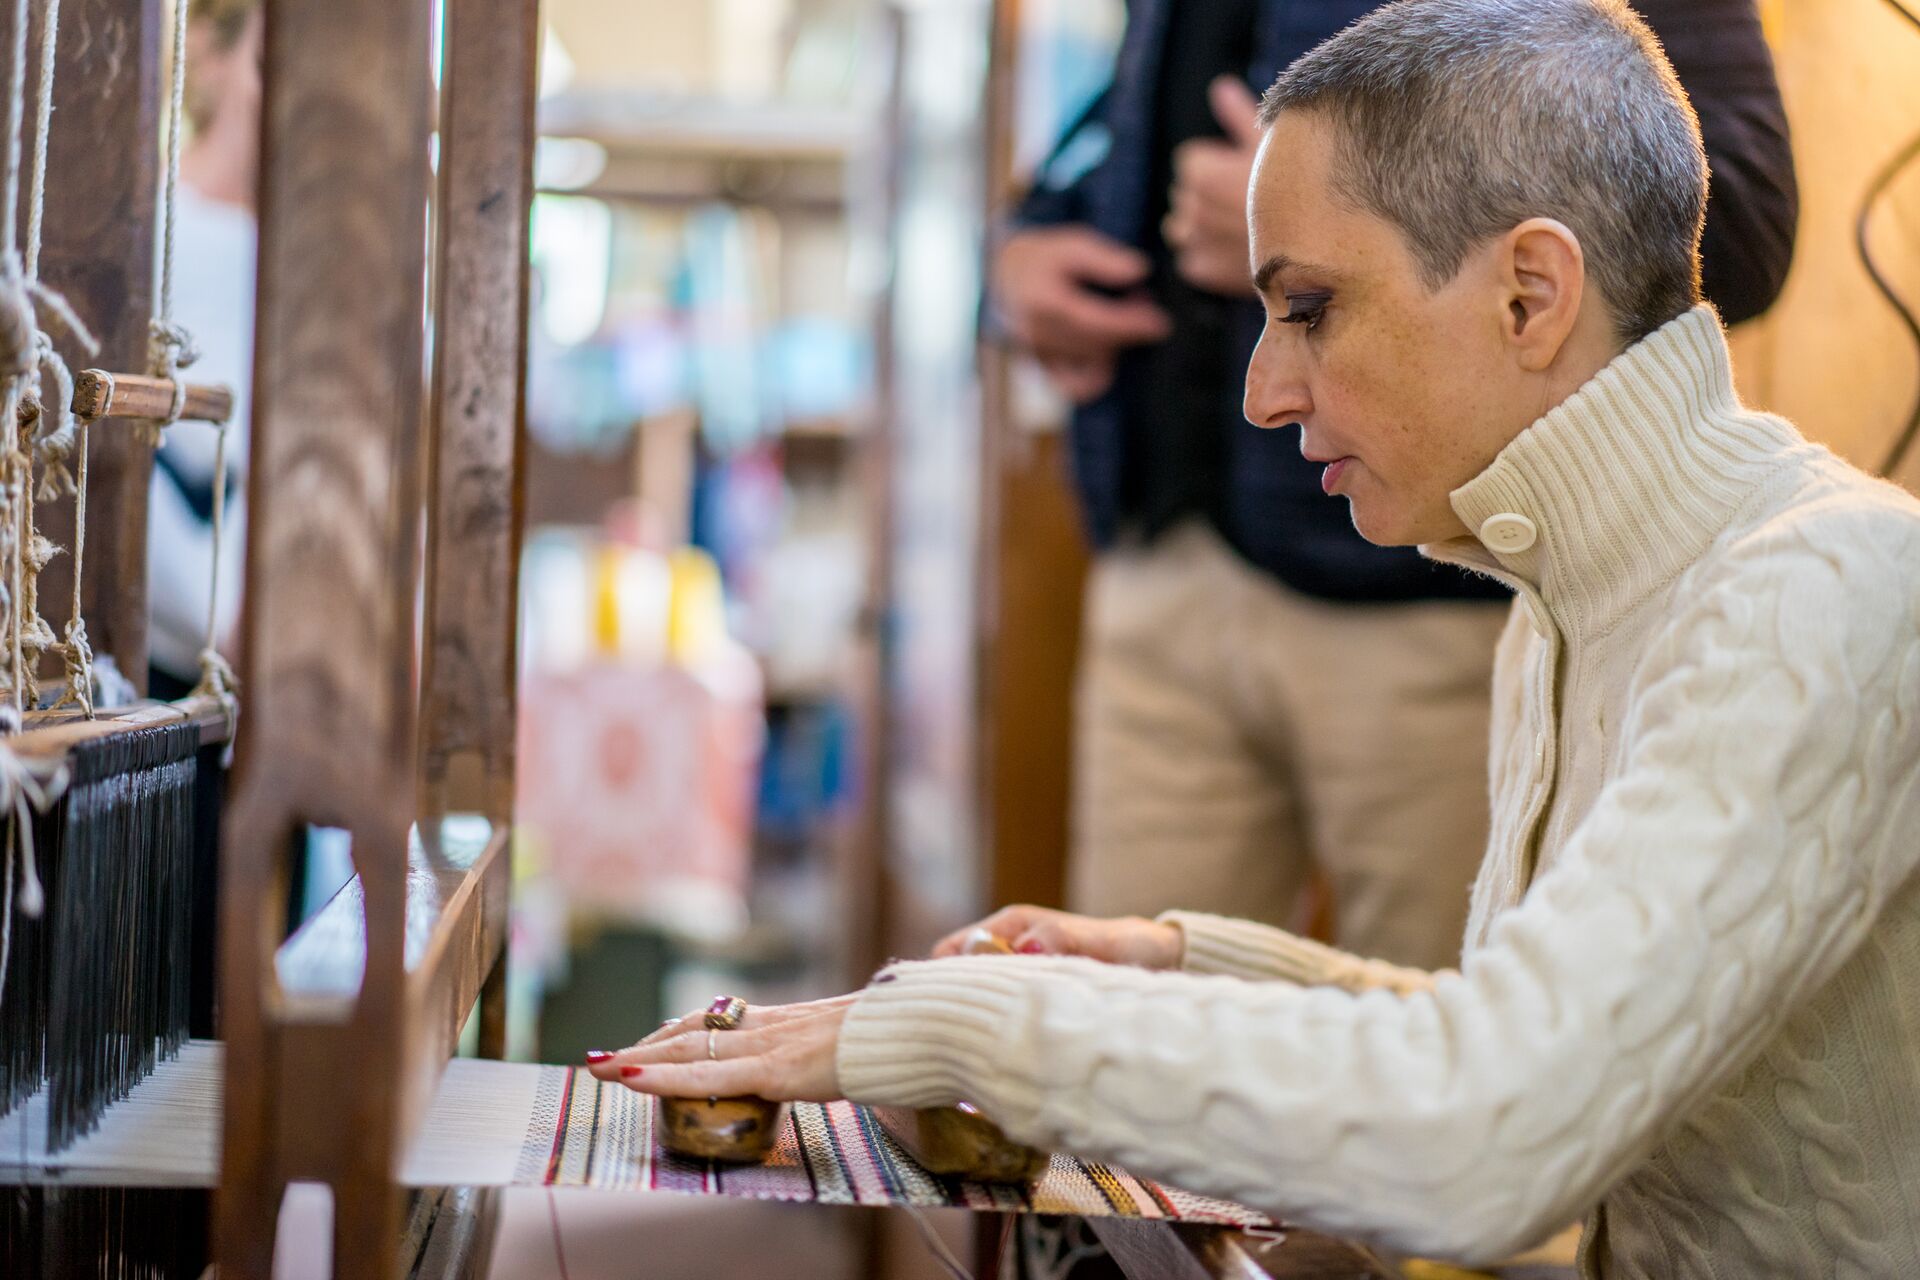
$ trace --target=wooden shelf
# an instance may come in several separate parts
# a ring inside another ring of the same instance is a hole
[[[848,171],[873,134],[870,122],[850,111],[795,104],[747,103],[626,93],[562,94],[542,104],[540,126],[543,137],[581,139],[603,147],[608,155],[603,172],[581,187],[551,192],[621,202],[687,206],[722,200],[839,217],[848,208]]]
[[[559,94],[542,102],[538,118],[541,136],[579,138],[599,143],[611,152],[724,160],[846,162],[870,133],[870,123],[849,110],[788,103],[746,102],[609,91]]]

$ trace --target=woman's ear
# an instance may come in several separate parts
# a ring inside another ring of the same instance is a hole
[[[1575,328],[1585,291],[1584,254],[1578,239],[1565,224],[1550,218],[1531,218],[1510,230],[1500,242],[1501,266],[1508,297],[1509,321],[1504,332],[1522,369],[1541,373],[1552,365]]]

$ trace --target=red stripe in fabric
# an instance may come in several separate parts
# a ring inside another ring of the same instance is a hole
[[[554,1139],[542,1185],[552,1186],[556,1180],[563,1152],[575,1087],[575,1071],[568,1069],[559,1109]]]

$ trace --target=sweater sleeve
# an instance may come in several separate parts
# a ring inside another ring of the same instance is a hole
[[[902,964],[858,1000],[843,1027],[838,1063],[842,1088],[855,1100],[916,1106],[970,1099],[1019,1139],[1114,1161],[1196,1191],[1228,1196],[1322,1229],[1473,1262],[1524,1248],[1592,1206],[1717,1085],[1748,1064],[1796,1007],[1834,975],[1920,860],[1920,598],[1915,537],[1798,538],[1764,557],[1764,570],[1698,590],[1687,612],[1651,643],[1633,687],[1619,770],[1553,863],[1456,974],[1408,996],[1144,971],[1065,960],[1030,969],[1019,957]]]
[[[1189,973],[1231,976],[1254,981],[1285,981],[1301,986],[1329,986],[1355,993],[1381,988],[1403,994],[1431,989],[1435,974],[1357,956],[1273,927],[1247,921],[1185,911],[1169,911],[1157,918],[1180,929],[1184,940],[1181,968]]]

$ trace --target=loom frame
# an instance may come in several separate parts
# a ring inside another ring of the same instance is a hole
[[[525,343],[538,13],[536,0],[462,0],[445,4],[440,170],[433,231],[434,362],[423,406],[431,0],[267,0],[249,576],[242,645],[249,702],[223,850],[222,996],[229,1073],[214,1248],[225,1276],[268,1278],[280,1201],[288,1182],[317,1179],[332,1188],[335,1276],[390,1276],[402,1234],[399,1162],[476,1002],[483,1052],[501,1049],[515,710],[517,569],[522,517]],[[359,916],[365,969],[356,992],[292,990],[274,974],[279,939],[262,926],[282,897],[286,839],[307,822],[345,827],[352,834],[356,879],[329,910]],[[483,1274],[491,1240],[491,1193],[460,1191],[440,1202],[454,1210],[423,1251],[436,1274]],[[460,807],[493,821],[483,852],[464,866],[444,856],[440,819]],[[426,535],[422,652],[413,644],[418,529]]]

